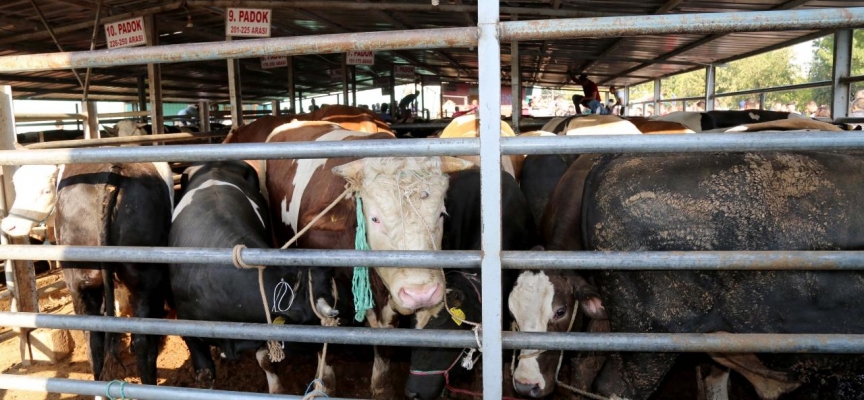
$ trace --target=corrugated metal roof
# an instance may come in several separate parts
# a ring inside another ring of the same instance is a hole
[[[721,61],[813,36],[813,31],[741,33],[725,35],[675,35],[614,38],[590,38],[562,41],[531,41],[519,43],[522,82],[554,86],[568,85],[567,71],[584,69],[601,83],[618,85],[631,84],[696,68],[704,64]],[[476,0],[441,0],[441,4],[468,7],[468,12],[445,11],[367,10],[337,6],[346,3],[323,0],[305,8],[274,2],[273,36],[297,36],[333,33],[471,26],[476,24]],[[517,18],[521,20],[569,17],[578,13],[597,15],[650,15],[660,13],[691,13],[770,10],[775,9],[864,6],[864,1],[748,0],[662,0],[640,1],[606,0],[517,0],[502,2],[502,20]],[[224,40],[224,6],[242,6],[245,1],[167,0],[103,0],[102,19],[137,13],[155,13],[161,44],[189,43]],[[392,63],[416,65],[420,74],[438,74],[446,81],[476,81],[477,59],[476,49],[440,49],[408,51],[378,52],[375,66],[357,68],[358,88],[370,87],[376,77],[388,76]],[[227,101],[227,70],[225,61],[167,64],[162,66],[164,100],[177,102],[200,100]],[[29,0],[16,0],[0,3],[0,56],[59,51]],[[66,52],[88,50],[98,0],[35,0]],[[83,90],[70,70],[0,75],[0,82],[12,85],[16,98],[79,99]],[[138,80],[146,76],[146,66],[94,69],[90,93],[95,99],[137,100]],[[341,68],[339,54],[295,56],[295,80],[298,92],[309,94],[339,90],[341,82],[332,82],[326,70]],[[262,70],[258,59],[241,60],[241,70],[244,99],[257,100],[284,98],[288,90],[285,69]],[[422,6],[430,3],[417,0],[377,0],[374,4]],[[510,44],[502,42],[502,75],[509,76]],[[96,49],[105,48],[101,25]],[[186,28],[189,17],[195,26]]]

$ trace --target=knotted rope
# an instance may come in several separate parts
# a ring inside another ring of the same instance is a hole
[[[555,373],[555,381],[558,386],[590,399],[601,400],[613,400],[563,383],[559,378],[560,370],[563,362],[564,350],[561,349]],[[523,350],[517,359],[521,360],[531,358],[536,358],[547,350],[534,350],[529,353]],[[579,300],[575,300],[571,317],[568,327],[567,332],[571,331],[574,324],[579,304]],[[516,351],[514,350],[511,362],[511,379],[515,387],[515,378],[514,378],[516,366]],[[516,331],[520,330],[518,325],[514,320],[510,329]]]
[[[271,308],[268,305],[263,276],[263,272],[266,266],[260,265],[250,265],[243,261],[242,256],[242,250],[248,247],[242,244],[237,244],[232,251],[232,261],[235,267],[239,269],[258,269],[258,277],[259,289],[266,316],[267,323],[272,324]],[[308,224],[280,248],[286,249],[310,229],[321,218],[332,209],[350,193],[355,189],[349,185],[328,207],[323,210]],[[271,362],[278,362],[283,360],[285,356],[279,341],[271,340],[267,342]],[[322,318],[313,304],[312,307],[318,317]],[[274,312],[278,311],[278,303],[274,305]],[[310,282],[310,296],[312,295]],[[293,294],[291,302],[293,305]],[[275,303],[275,292],[274,294],[274,303]],[[290,308],[291,304],[287,307]]]
[[[366,312],[374,307],[374,300],[372,294],[368,267],[362,266],[357,266],[353,267],[352,292],[354,298],[355,318],[356,322],[362,322],[365,318]],[[366,237],[366,224],[362,204],[362,200],[359,195],[356,198],[356,213],[357,225],[355,237],[355,249],[367,251],[370,250]]]
[[[318,364],[316,372],[316,377],[310,384],[302,400],[310,400],[320,396],[328,397],[325,390],[325,386],[323,382],[324,373],[327,366],[326,359],[328,343],[323,343],[322,351],[318,356]],[[310,270],[308,273],[309,299],[311,307],[316,316],[321,320],[321,325],[331,327],[338,326],[338,318],[326,317],[320,313],[314,303],[314,298],[312,290],[312,275]],[[314,388],[312,391],[309,391],[310,386]],[[335,301],[338,302],[338,296]],[[337,305],[334,302],[334,307]]]

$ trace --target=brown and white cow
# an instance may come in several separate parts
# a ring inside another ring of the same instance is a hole
[[[441,138],[474,138],[479,137],[479,116],[476,114],[466,114],[452,120],[439,136]],[[519,181],[521,175],[521,171],[525,156],[523,155],[510,155],[508,156],[502,156],[502,169],[508,173]],[[501,120],[500,125],[501,137],[515,137],[516,135],[510,126]],[[479,156],[460,156],[460,158],[467,160],[479,166]]]
[[[373,250],[440,250],[444,211],[444,198],[448,185],[447,173],[471,167],[469,162],[451,157],[388,157],[359,159],[353,158],[267,160],[266,183],[268,190],[275,236],[280,245],[306,226],[342,193],[347,183],[356,189],[355,195],[362,199],[369,247]],[[445,289],[444,275],[441,268],[374,268],[370,274],[375,307],[365,313],[368,323],[374,327],[391,327],[395,325],[397,315],[414,315],[420,328],[441,308]],[[297,247],[312,249],[354,249],[357,212],[354,197],[340,202],[297,241]],[[267,138],[268,142],[381,140],[394,138],[391,134],[348,131],[333,123],[296,121],[276,128]],[[377,351],[372,380],[373,395],[380,397],[388,390],[382,382],[388,375],[388,362],[380,358]],[[334,317],[333,298],[329,292],[318,290],[315,295],[317,309]],[[313,287],[328,287],[332,273],[329,268],[323,268],[313,274]]]
[[[332,105],[313,111],[312,113],[261,117],[250,124],[232,130],[222,143],[260,143],[266,141],[267,136],[277,127],[295,120],[304,121],[327,121],[337,123],[344,129],[363,132],[386,132],[393,133],[389,126],[373,112],[363,108],[341,105]]]

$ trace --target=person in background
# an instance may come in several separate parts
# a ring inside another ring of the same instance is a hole
[[[571,79],[582,86],[583,91],[583,95],[573,95],[572,100],[578,114],[582,113],[581,105],[587,107],[593,114],[601,114],[604,107],[600,99],[600,93],[596,84],[588,78],[587,74],[582,73],[579,76],[571,75]]]
[[[821,118],[826,118],[830,119],[831,118],[831,114],[830,109],[827,105],[822,105],[818,107],[816,112],[814,113],[814,117]]]
[[[623,92],[619,89],[614,86],[610,86],[609,91],[610,103],[614,98],[614,102],[609,108],[611,114],[618,115],[623,115],[624,106],[623,101]]]
[[[410,114],[411,105],[415,100],[419,94],[418,92],[414,92],[403,97],[400,101],[398,105],[400,116],[403,118],[409,116]]]
[[[180,116],[188,116],[192,118],[188,119],[184,119],[179,121],[178,125],[184,126],[185,125],[196,125],[197,117],[198,113],[198,109],[196,104],[188,104],[187,107],[179,111],[177,115]]]
[[[817,112],[819,108],[818,104],[815,101],[811,100],[806,104],[804,112],[804,115],[811,117],[815,117]]]
[[[772,104],[771,111],[786,112],[786,108],[782,103],[778,102],[775,102]]]
[[[388,122],[392,122],[392,118],[389,113],[389,104],[385,103],[381,103],[380,107],[380,111],[378,115],[383,121]]]
[[[706,104],[704,100],[699,100],[695,105],[693,111],[698,112],[704,112],[705,110],[705,106]]]
[[[864,117],[864,98],[860,98],[853,101],[850,111],[850,117]]]
[[[794,101],[789,101],[791,102],[787,103],[787,112],[791,113],[792,114],[799,114],[801,113],[796,110],[797,103]]]

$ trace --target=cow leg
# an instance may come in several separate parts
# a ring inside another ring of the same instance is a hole
[[[96,282],[101,282],[101,273],[97,270],[88,270],[80,271],[65,264],[62,273],[67,285],[76,315],[101,315],[104,301],[102,286]],[[95,380],[99,380],[103,369],[105,357],[105,342],[106,336],[104,332],[98,332],[84,331],[89,346],[88,351],[88,357]],[[94,285],[87,285],[87,283],[94,283]],[[81,288],[86,285],[90,287]]]
[[[631,399],[647,399],[657,388],[666,374],[675,362],[678,354],[662,353],[610,353],[596,380],[597,391],[602,395]]]
[[[324,317],[333,318],[338,317],[339,311],[333,307],[336,303],[332,288],[333,276],[333,268],[327,267],[321,268],[311,268],[312,289],[315,300],[315,307]]]
[[[266,345],[256,351],[256,358],[261,368],[265,372],[268,384],[269,393],[276,394],[285,393],[284,387],[282,385],[276,370],[276,365],[269,360],[269,351]]]
[[[703,378],[704,385],[698,385],[704,390],[704,394],[699,395],[706,400],[729,400],[729,370],[712,365],[709,375]]]
[[[138,334],[132,333],[132,343],[136,356],[138,371],[143,384],[156,385],[157,360],[161,336]],[[138,298],[133,297],[132,301],[133,307],[133,313],[136,317],[155,318],[164,318],[164,301],[162,301],[161,296],[149,296],[145,295]]]
[[[210,351],[210,346],[198,338],[192,337],[182,337],[189,350],[195,373],[195,377],[196,383],[199,387],[204,388],[212,389],[215,381],[215,365],[212,359]]]
[[[374,359],[371,383],[372,399],[389,399],[396,398],[392,380],[390,378],[390,364],[392,348],[384,346],[374,346]]]

